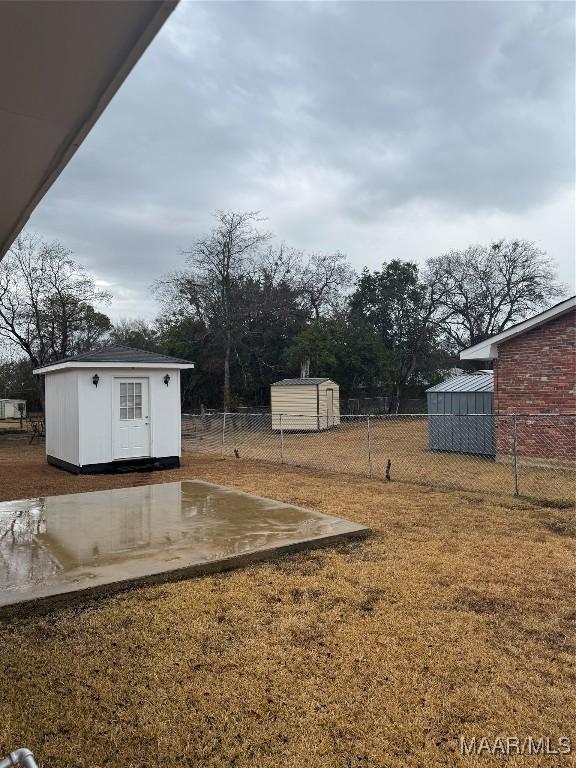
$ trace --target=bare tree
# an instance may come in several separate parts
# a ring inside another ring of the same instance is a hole
[[[470,346],[498,333],[532,313],[541,309],[564,290],[558,282],[555,269],[544,252],[528,241],[500,240],[488,246],[473,245],[462,251],[454,250],[435,258],[429,259],[426,265],[425,278],[436,294],[436,321],[450,340],[460,349]]]
[[[109,339],[112,344],[127,346],[150,351],[157,351],[159,344],[159,336],[158,329],[155,324],[141,318],[124,318],[115,322],[109,333]]]
[[[342,306],[347,289],[351,287],[355,276],[354,270],[350,266],[345,255],[338,251],[333,253],[314,253],[302,256],[302,265],[299,277],[300,290],[305,300],[309,306],[314,319],[318,321],[322,315],[336,313]]]
[[[45,242],[32,234],[22,234],[16,241],[0,265],[0,337],[23,352],[36,367],[90,347],[100,340],[110,327],[109,318],[93,308],[94,302],[109,303],[111,295],[97,287],[94,278],[74,261],[71,252],[58,242]]]
[[[271,245],[261,254],[258,263],[258,272],[264,280],[275,287],[281,284],[287,285],[296,291],[301,291],[301,285],[303,269],[303,253],[282,243],[278,247]]]
[[[338,251],[333,253],[323,253],[299,254],[299,268],[296,278],[300,294],[315,323],[319,322],[322,317],[335,315],[343,308],[347,292],[352,285],[356,273],[350,266],[345,255]],[[304,355],[300,363],[300,378],[307,378],[310,374],[310,356]]]
[[[230,411],[230,364],[235,332],[242,314],[242,295],[238,288],[244,279],[253,272],[262,246],[272,236],[258,227],[262,220],[258,212],[229,212],[219,211],[214,214],[216,222],[211,232],[197,240],[189,251],[183,252],[186,257],[186,269],[166,276],[155,284],[154,288],[162,303],[172,312],[180,310],[183,314],[190,313],[203,321],[206,327],[217,334],[222,349],[223,381],[223,407],[225,411]]]
[[[356,274],[347,262],[347,258],[342,252],[326,253],[314,252],[310,254],[282,245],[278,249],[270,247],[261,260],[259,266],[260,276],[271,284],[276,286],[283,284],[298,296],[300,308],[311,321],[317,324],[322,318],[333,317],[344,309],[348,291],[352,284]],[[305,354],[300,363],[300,375],[304,379],[310,375],[310,357]]]

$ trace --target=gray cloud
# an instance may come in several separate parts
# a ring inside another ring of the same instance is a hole
[[[117,295],[115,314],[152,314],[155,310],[146,288],[161,272],[179,265],[178,251],[210,226],[209,212],[216,208],[261,209],[280,238],[300,247],[346,250],[357,267],[395,256],[419,259],[444,249],[501,236],[532,237],[563,264],[563,278],[571,279],[575,229],[570,209],[574,179],[574,5],[550,2],[210,3],[182,2],[31,221],[32,229],[63,240]]]

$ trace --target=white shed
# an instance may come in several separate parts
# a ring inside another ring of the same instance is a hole
[[[3,398],[5,399],[0,399],[0,420],[5,419],[18,419],[26,417],[26,400]]]
[[[272,430],[305,431],[319,431],[331,428],[340,424],[339,386],[328,378],[298,378],[281,380],[271,385]]]
[[[113,346],[60,360],[33,372],[45,375],[46,454],[49,463],[78,474],[91,474],[130,469],[147,468],[154,469],[178,467],[180,463],[181,437],[180,370],[194,368],[193,363],[177,358],[121,346]]]

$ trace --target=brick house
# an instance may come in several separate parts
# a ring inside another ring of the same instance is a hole
[[[511,456],[515,429],[517,449],[520,457],[539,462],[573,462],[576,458],[576,297],[572,297],[520,323],[461,352],[461,360],[491,361],[494,373],[494,411],[496,417],[496,458],[506,462]]]

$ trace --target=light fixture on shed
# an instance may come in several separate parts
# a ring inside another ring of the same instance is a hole
[[[168,386],[171,378],[169,374],[166,374],[163,379],[165,385]]]
[[[93,383],[95,387],[97,387],[99,382],[100,377],[99,376],[97,373],[95,373],[92,378],[92,383]]]

